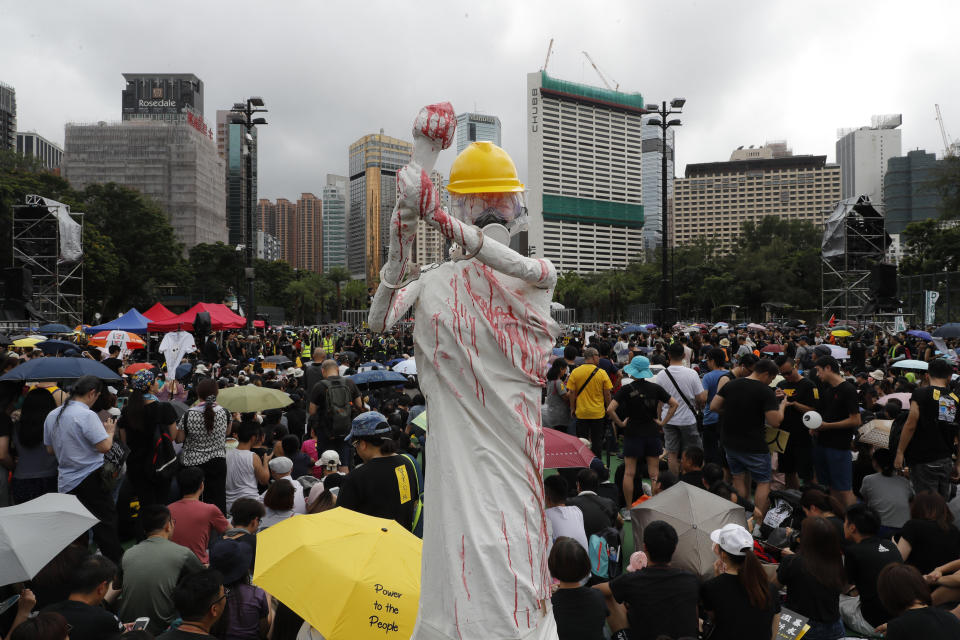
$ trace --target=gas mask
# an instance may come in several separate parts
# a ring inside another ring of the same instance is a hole
[[[499,193],[451,194],[451,214],[464,223],[480,227],[485,235],[507,245],[510,238],[526,228],[528,217],[523,192]]]

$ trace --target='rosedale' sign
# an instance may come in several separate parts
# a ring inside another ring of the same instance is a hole
[[[149,100],[139,99],[138,104],[138,108],[163,108],[167,107],[174,108],[176,107],[176,100]]]

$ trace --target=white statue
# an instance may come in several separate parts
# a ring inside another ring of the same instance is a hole
[[[439,206],[438,194],[428,176],[441,149],[452,143],[456,120],[449,102],[423,108],[415,122],[413,159],[398,174],[398,201],[392,217],[389,254],[368,319],[373,331],[386,331],[413,306],[416,319],[414,338],[420,385],[427,400],[428,427],[421,600],[413,640],[557,639],[551,605],[543,482],[543,439],[540,415],[541,389],[549,355],[559,329],[548,311],[557,275],[550,261],[525,257],[508,247],[509,239],[525,221],[524,193],[511,158],[490,142],[475,142],[456,158],[450,173],[451,214]],[[453,260],[422,272],[412,261],[412,247],[420,219],[459,247]]]

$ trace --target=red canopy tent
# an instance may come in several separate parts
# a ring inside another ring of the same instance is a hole
[[[142,315],[146,317],[152,322],[162,322],[178,315],[171,311],[159,302],[154,304],[151,308],[142,314]]]
[[[239,329],[246,326],[246,320],[222,304],[212,303],[198,303],[184,313],[162,321],[151,322],[148,326],[148,331],[165,333],[178,330],[193,331],[193,322],[198,312],[209,312],[211,320],[211,330],[216,331],[231,329]]]

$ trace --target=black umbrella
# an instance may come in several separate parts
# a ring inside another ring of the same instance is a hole
[[[290,365],[292,362],[287,356],[283,355],[273,355],[265,358],[264,361],[265,362],[273,363],[281,367]]]
[[[16,367],[1,377],[0,382],[9,381],[50,381],[73,380],[90,374],[105,381],[120,381],[120,376],[103,364],[87,358],[36,358]]]
[[[57,323],[50,324],[47,324],[39,327],[38,333],[42,335],[67,334],[73,333],[73,330],[65,325]]]
[[[947,323],[935,330],[932,334],[934,337],[945,338],[956,338],[960,337],[960,323]]]
[[[5,346],[9,345],[13,342],[12,341],[8,336],[4,334],[0,334],[0,345]]]
[[[62,340],[47,340],[37,344],[34,348],[39,350],[46,354],[58,354],[72,349],[79,351],[80,347],[75,343]]]

